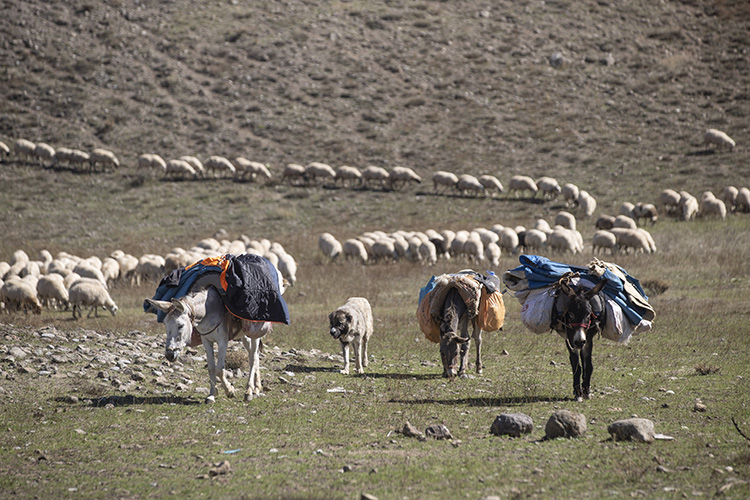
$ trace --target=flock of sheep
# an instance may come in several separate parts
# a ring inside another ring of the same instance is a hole
[[[0,310],[9,313],[19,312],[40,314],[43,307],[72,309],[74,318],[81,317],[83,308],[89,308],[88,316],[98,315],[99,306],[106,309],[114,316],[119,309],[109,293],[113,284],[139,284],[145,281],[156,282],[173,270],[206,258],[230,253],[234,254],[251,253],[263,256],[273,263],[291,286],[296,283],[297,264],[294,258],[278,243],[267,239],[253,240],[244,235],[235,240],[206,238],[190,249],[174,248],[166,255],[146,254],[138,258],[118,249],[103,259],[96,256],[84,258],[60,251],[54,258],[48,250],[42,250],[37,260],[32,260],[24,250],[17,250],[8,261],[0,261]]]

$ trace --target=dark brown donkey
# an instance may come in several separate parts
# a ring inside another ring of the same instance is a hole
[[[482,374],[481,349],[481,331],[478,327],[476,318],[469,318],[469,312],[466,304],[456,288],[452,287],[445,297],[442,312],[440,328],[440,348],[441,358],[444,369],[443,376],[452,379],[457,375],[461,377],[466,376],[467,355],[471,338],[475,340],[477,353],[476,370],[478,374]],[[470,325],[473,330],[470,337],[468,330]]]
[[[558,290],[554,309],[557,314],[555,330],[565,334],[567,347],[573,373],[574,395],[577,401],[590,398],[590,383],[593,370],[592,358],[593,340],[596,334],[600,333],[605,320],[604,315],[604,299],[600,292],[608,281],[604,279],[591,289],[579,287],[575,289],[562,280],[555,285]],[[583,375],[583,384],[581,387],[581,375]]]

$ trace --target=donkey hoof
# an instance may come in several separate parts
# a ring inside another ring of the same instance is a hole
[[[583,398],[587,400],[591,398],[590,393],[584,393]]]
[[[576,399],[575,397],[576,402],[581,402],[583,401],[583,397],[581,396],[576,396]]]
[[[207,404],[211,404],[215,403],[215,396],[211,395],[212,396],[208,396],[205,400],[206,405]]]

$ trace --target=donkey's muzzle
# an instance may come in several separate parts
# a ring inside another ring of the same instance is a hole
[[[170,362],[174,361],[179,357],[180,351],[179,349],[166,349],[165,354],[166,359]]]

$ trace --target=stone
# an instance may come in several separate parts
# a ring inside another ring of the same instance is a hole
[[[452,439],[452,436],[450,432],[447,427],[442,424],[432,424],[426,428],[424,435],[428,437],[440,440],[445,439]]]
[[[209,470],[209,476],[213,477],[215,476],[229,474],[231,471],[231,467],[229,461],[225,460],[218,463],[213,467]]]
[[[9,352],[10,355],[16,360],[21,360],[27,357],[28,353],[19,347],[12,347]]]
[[[628,441],[645,442],[649,443],[654,441],[655,437],[654,428],[654,423],[650,420],[642,418],[631,418],[616,421],[609,425],[607,429],[609,433],[615,441]]]
[[[408,421],[406,421],[401,431],[402,434],[407,437],[419,437],[423,435],[419,430]]]
[[[560,437],[573,438],[582,436],[587,430],[586,418],[583,414],[566,410],[558,410],[551,416],[546,425],[545,430],[547,439],[554,439]]]
[[[504,413],[497,416],[490,429],[491,433],[498,436],[507,435],[515,437],[519,437],[523,434],[528,434],[532,432],[533,426],[533,421],[530,416],[520,413]]]

